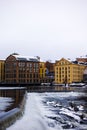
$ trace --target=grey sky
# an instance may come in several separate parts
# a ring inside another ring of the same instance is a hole
[[[87,0],[0,0],[0,58],[5,58],[10,54],[14,52],[16,52],[22,55],[37,56],[37,55],[41,57],[41,59],[46,60],[50,59],[54,61],[59,59],[63,57],[68,58],[74,58],[78,57],[82,55],[86,55],[87,53]]]

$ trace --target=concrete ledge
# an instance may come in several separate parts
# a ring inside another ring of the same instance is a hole
[[[25,94],[23,99],[21,103],[20,103],[18,108],[15,108],[5,113],[0,116],[0,130],[6,130],[6,128],[13,124],[16,120],[23,116],[24,112],[25,105],[26,101],[26,94]]]

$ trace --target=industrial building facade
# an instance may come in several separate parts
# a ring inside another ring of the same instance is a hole
[[[39,73],[39,58],[37,57],[30,57],[22,56],[17,54],[13,54],[13,55],[8,56],[5,61],[5,83],[8,84],[38,84],[40,83],[39,76],[40,78]]]
[[[40,61],[40,82],[43,83],[52,83],[54,80],[54,63],[48,62],[50,61],[44,62]]]
[[[75,63],[72,62],[63,58],[61,60],[57,61],[56,60],[55,67],[55,83],[60,83],[58,84],[65,83],[69,83],[78,82],[82,82],[83,80],[83,75],[84,71],[87,66],[85,65],[83,65]]]
[[[87,70],[87,62],[83,63],[84,62],[75,61],[71,61],[63,58],[59,60],[54,63],[48,62],[50,61],[45,62],[41,61],[39,57],[38,56],[36,57],[22,56],[14,53],[14,54],[9,55],[6,59],[7,60],[0,60],[0,84],[10,84],[16,85],[14,84],[22,85],[20,84],[28,85],[26,84],[33,85],[40,85],[42,83],[55,83],[60,84],[65,83],[82,82],[87,82],[87,72],[85,75],[85,70]]]

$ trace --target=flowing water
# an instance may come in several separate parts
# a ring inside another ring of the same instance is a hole
[[[29,93],[28,91],[27,96],[27,101],[26,103],[24,116],[10,127],[5,130],[9,130],[30,130],[66,130],[64,129],[71,130],[87,130],[87,94],[84,92],[80,93],[82,92],[53,92],[35,93]]]

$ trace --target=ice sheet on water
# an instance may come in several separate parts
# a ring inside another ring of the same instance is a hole
[[[56,92],[49,93],[45,92],[47,93],[43,94],[44,98],[46,94],[46,98],[47,96],[50,97],[48,96],[55,97],[61,97],[62,98],[67,97],[71,96],[69,97],[74,97],[82,95],[84,95],[84,93],[79,93],[81,92],[77,93],[79,92],[75,92],[71,91],[73,92],[66,92],[68,93],[64,92],[58,92],[60,93]]]
[[[76,113],[65,108],[62,108],[60,112],[58,113],[63,114],[64,114],[70,117],[74,117],[72,118],[76,120],[79,122],[81,121],[81,119],[78,115],[74,114]]]

